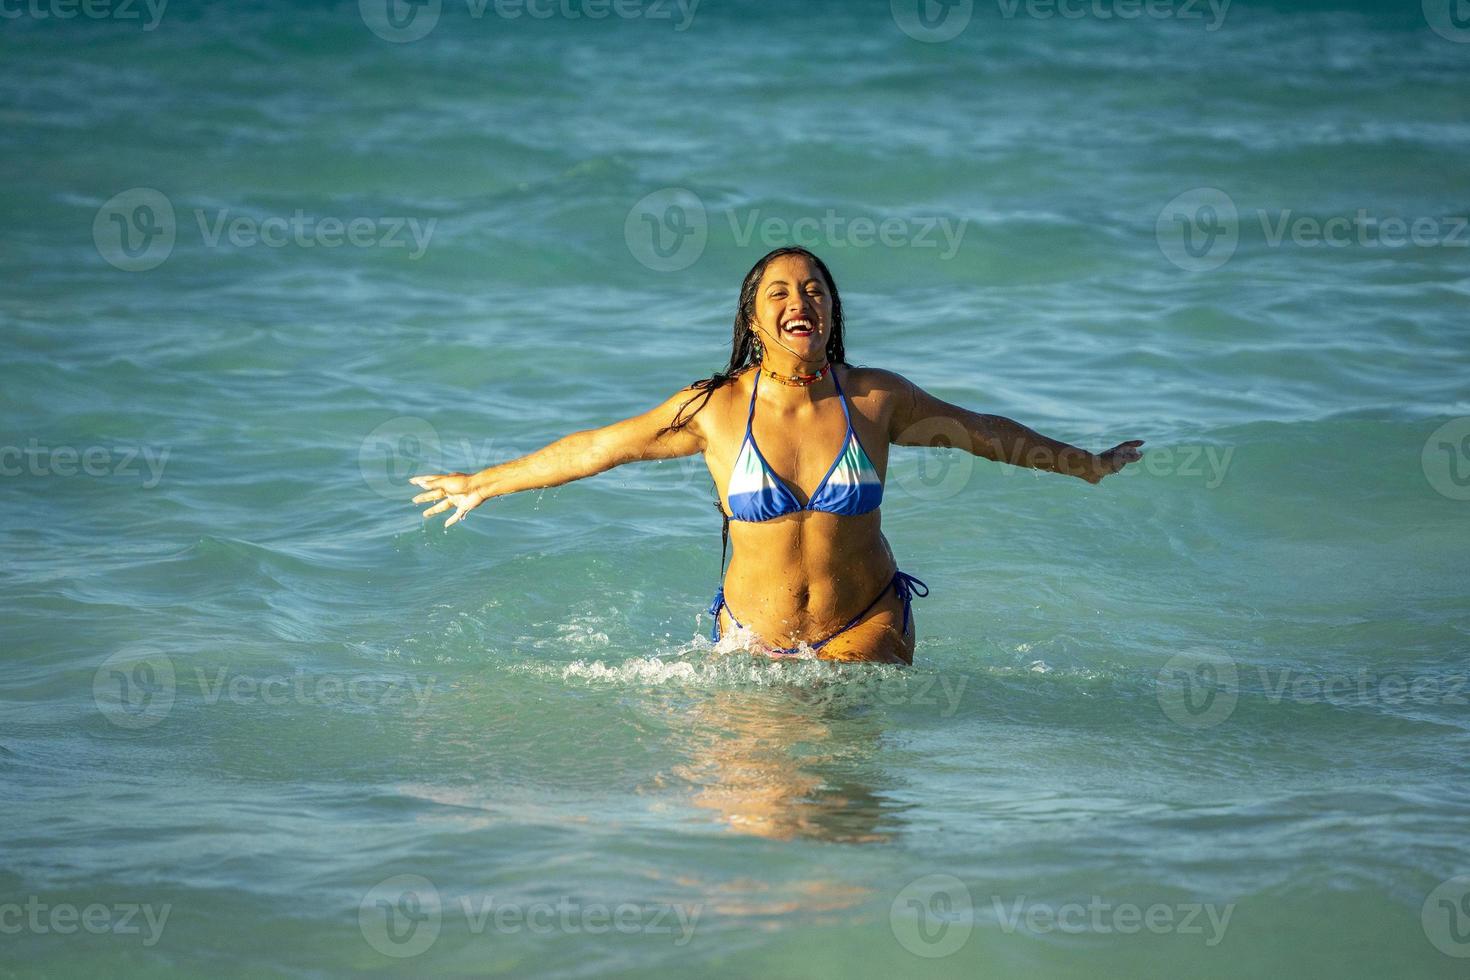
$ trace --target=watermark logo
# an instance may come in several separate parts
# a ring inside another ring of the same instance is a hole
[[[236,705],[263,704],[267,706],[290,704],[323,707],[346,703],[362,707],[373,706],[388,709],[401,709],[405,717],[419,719],[427,709],[436,681],[432,676],[422,681],[410,675],[359,674],[355,675],[310,674],[298,667],[292,675],[280,674],[257,676],[230,672],[226,667],[218,668],[211,677],[204,667],[196,666],[194,670],[196,688],[204,705],[213,706],[224,702]]]
[[[442,9],[442,0],[359,0],[359,13],[369,30],[383,40],[393,43],[407,43],[419,40],[428,35],[437,25]]]
[[[970,891],[960,879],[948,874],[930,874],[911,881],[900,890],[890,907],[889,920],[892,933],[903,948],[914,955],[928,959],[942,958],[958,952],[969,940],[973,927],[973,904]]]
[[[940,215],[914,215],[875,217],[865,214],[847,215],[830,208],[823,213],[793,217],[766,214],[756,207],[721,211],[724,222],[716,226],[727,229],[731,243],[742,250],[755,243],[770,249],[794,244],[813,249],[840,248],[936,249],[941,262],[954,258],[961,246],[970,220]],[[679,271],[693,264],[703,254],[712,231],[710,214],[697,194],[683,188],[665,188],[644,197],[631,208],[625,220],[624,235],[629,251],[641,264],[656,271]]]
[[[1057,17],[1069,20],[1088,18],[1104,21],[1115,20],[1133,20],[1142,17],[1158,20],[1171,19],[1183,21],[1206,20],[1205,30],[1212,33],[1222,27],[1232,0],[1124,0],[997,0],[1004,19],[1011,20],[1021,13],[1032,19],[1048,20]]]
[[[1435,33],[1448,40],[1457,43],[1470,43],[1470,0],[1423,0],[1423,13],[1428,24]]]
[[[905,673],[901,675],[879,674],[863,672],[834,683],[820,685],[799,695],[807,705],[815,707],[881,704],[892,707],[902,706],[939,709],[938,717],[951,718],[957,712],[970,679],[966,676],[928,675]]]
[[[1157,244],[1165,258],[1178,267],[1188,272],[1201,272],[1216,269],[1228,262],[1237,248],[1239,239],[1239,216],[1234,202],[1225,191],[1213,187],[1191,189],[1179,195],[1166,204],[1157,217],[1155,232]]]
[[[1290,208],[1274,210],[1255,208],[1251,229],[1258,225],[1261,240],[1266,248],[1341,249],[1470,248],[1470,215],[1404,217],[1371,213],[1367,208],[1358,208],[1354,213],[1319,216],[1299,213]],[[1216,188],[1197,188],[1175,198],[1161,211],[1156,224],[1156,237],[1162,253],[1177,266],[1191,272],[1209,271],[1227,263],[1234,254],[1246,224],[1229,195]]]
[[[553,19],[601,21],[611,16],[624,20],[677,20],[674,25],[675,32],[684,32],[691,26],[700,0],[465,0],[466,13],[472,20],[479,21],[489,13],[501,21],[515,21],[524,17],[540,21]],[[438,25],[443,8],[442,0],[359,0],[359,14],[372,34],[392,43],[409,43],[426,37]]]
[[[164,720],[172,710],[177,686],[174,665],[169,657],[161,653],[143,650],[122,650],[108,657],[93,675],[93,701],[106,719],[117,727],[133,730],[147,729]]]
[[[438,433],[433,425],[420,417],[402,416],[388,420],[376,427],[361,443],[359,451],[359,468],[364,480],[373,493],[385,499],[401,500],[415,491],[408,482],[412,477],[445,472],[441,465],[442,453]]]
[[[1201,729],[1215,727],[1230,717],[1237,703],[1239,691],[1237,664],[1230,656],[1209,651],[1189,651],[1170,658],[1157,674],[1157,697],[1164,714],[1171,720],[1186,727]]]
[[[1271,671],[1259,665],[1256,669],[1260,692],[1270,704],[1290,703],[1383,704],[1454,705],[1463,706],[1470,703],[1470,675],[1439,673],[1373,673],[1361,668],[1356,674],[1340,673],[1324,675],[1302,674],[1289,670]]]
[[[420,260],[430,245],[438,218],[422,221],[416,217],[318,216],[297,208],[292,214],[261,217],[221,208],[211,213],[199,208],[192,211],[202,244],[211,250],[226,245],[239,249],[258,247],[313,249],[359,248],[406,249],[410,260]],[[153,188],[134,188],[114,196],[99,209],[93,221],[93,241],[104,261],[126,272],[145,272],[160,266],[172,253],[180,230],[173,205],[167,196]]]
[[[200,208],[193,212],[203,243],[210,249],[218,248],[223,241],[238,249],[262,246],[273,249],[292,247],[303,249],[352,247],[356,248],[409,249],[407,259],[415,261],[423,257],[429,247],[438,219],[432,218],[422,222],[416,217],[385,216],[377,218],[360,216],[344,219],[339,217],[309,215],[302,209],[296,209],[290,216],[278,215],[261,218],[247,214],[232,214],[229,209],[222,208],[210,215]]]
[[[889,0],[892,18],[901,31],[912,39],[926,43],[939,43],[951,40],[963,32],[973,16],[974,0]]]
[[[1350,247],[1399,249],[1410,245],[1420,248],[1470,248],[1470,217],[1462,216],[1404,218],[1396,215],[1382,216],[1372,214],[1365,208],[1359,208],[1354,215],[1335,215],[1322,219],[1309,215],[1298,215],[1291,208],[1280,211],[1274,216],[1265,209],[1257,209],[1257,216],[1265,243],[1271,248],[1280,248],[1288,241],[1294,246],[1304,248],[1346,248]]]
[[[692,191],[682,188],[665,188],[644,196],[630,210],[625,220],[624,237],[630,253],[645,267],[658,272],[678,271],[687,268],[701,257],[708,242],[708,215],[702,200]]]
[[[894,444],[945,450],[940,453],[925,452],[920,455],[916,467],[898,467],[893,473],[900,488],[919,500],[938,501],[953,498],[967,487],[975,471],[977,458],[967,450],[972,440],[965,427],[954,418],[937,416],[919,420],[904,430]]]
[[[141,943],[146,949],[155,946],[161,938],[173,906],[170,902],[156,906],[150,903],[118,903],[110,905],[96,903],[80,906],[70,903],[46,903],[33,894],[23,904],[18,902],[0,903],[0,935],[17,935],[25,932],[34,935],[73,935],[80,931],[93,935],[143,936]]]
[[[1421,924],[1428,939],[1441,952],[1450,957],[1461,958],[1470,957],[1470,875],[1460,875],[1442,882],[1427,896],[1421,909]]]
[[[1470,500],[1470,417],[1460,417],[1443,424],[1432,433],[1426,441],[1421,454],[1421,466],[1429,485],[1442,496],[1459,501]]]
[[[759,209],[751,209],[742,213],[730,209],[725,216],[736,247],[745,248],[755,239],[768,249],[790,244],[800,245],[813,249],[830,247],[863,249],[879,246],[891,249],[905,248],[942,249],[937,257],[942,261],[952,259],[958,252],[969,223],[968,219],[955,220],[947,216],[891,216],[879,219],[865,215],[845,216],[830,208],[821,216],[809,215],[790,220],[780,216],[763,216]]]
[[[1146,931],[1156,935],[1169,934],[1204,937],[1205,947],[1215,947],[1223,940],[1235,908],[1234,904],[1194,903],[1154,903],[1144,906],[1129,902],[1114,902],[1103,896],[1093,894],[1087,902],[1067,902],[1058,904],[1028,901],[1024,895],[1010,901],[994,894],[990,900],[1004,933],[1011,934],[1023,929],[1032,934],[1043,935],[1054,931],[1068,934],[1131,935]]]
[[[600,936],[610,933],[674,936],[673,945],[680,948],[690,943],[704,906],[626,902],[614,904],[580,902],[567,896],[525,904],[502,902],[488,894],[461,895],[453,904],[444,903],[432,882],[421,875],[402,874],[381,881],[366,894],[359,906],[359,927],[368,944],[384,955],[401,959],[420,955],[436,942],[447,916],[463,917],[466,930],[473,936],[527,933]]]
[[[392,674],[309,674],[299,667],[291,674],[252,675],[233,672],[226,666],[211,670],[195,664],[191,676],[176,669],[172,659],[161,653],[125,649],[109,657],[93,676],[94,703],[108,721],[120,728],[136,730],[154,726],[169,715],[180,692],[185,690],[204,706],[212,707],[220,704],[280,706],[288,703],[321,708],[342,704],[400,710],[406,718],[422,718],[432,696],[437,678]]]
[[[153,489],[159,485],[171,451],[168,446],[159,450],[151,446],[106,446],[44,445],[32,437],[24,448],[18,445],[0,445],[0,476],[69,477],[80,474],[95,478],[108,477],[136,477],[145,475],[137,466],[140,459],[147,471],[146,478],[142,483],[144,489]]]
[[[177,229],[174,209],[170,200],[161,192],[152,188],[138,187],[121,192],[105,202],[94,217],[93,240],[99,255],[112,266],[125,272],[142,272],[158,267],[169,257],[175,244]]]
[[[367,892],[359,905],[358,920],[360,931],[370,946],[379,953],[392,958],[410,958],[426,952],[437,940],[442,924],[442,906],[438,890],[428,878],[414,874],[403,874],[384,879]]]
[[[143,19],[142,30],[149,33],[157,28],[164,14],[168,0],[0,0],[0,20],[15,20],[26,17],[36,20],[73,20],[79,15],[91,20],[106,20],[129,21]]]

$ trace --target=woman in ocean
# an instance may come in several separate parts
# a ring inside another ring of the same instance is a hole
[[[803,247],[786,247],[763,256],[744,278],[735,320],[732,353],[727,370],[688,386],[645,413],[598,429],[572,433],[531,454],[481,471],[417,477],[415,503],[433,502],[424,518],[455,508],[446,528],[490,498],[525,490],[557,486],[628,463],[702,454],[716,485],[734,554],[711,608],[714,639],[734,630],[748,629],[753,647],[772,656],[815,655],[824,659],[911,663],[916,639],[911,599],[929,592],[923,582],[899,570],[879,523],[889,445],[955,446],[987,459],[1074,476],[1094,484],[1140,458],[1139,439],[1097,454],[1051,439],[1005,417],[983,415],[942,401],[894,372],[847,364],[841,300],[827,265]]]

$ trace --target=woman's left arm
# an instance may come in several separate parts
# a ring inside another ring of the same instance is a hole
[[[1007,417],[977,413],[941,400],[901,376],[884,371],[884,381],[890,384],[894,407],[890,420],[890,442],[902,446],[954,446],[986,459],[1078,477],[1094,484],[1141,458],[1142,440],[1129,440],[1098,455],[1041,434]]]

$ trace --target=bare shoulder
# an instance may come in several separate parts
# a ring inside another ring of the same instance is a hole
[[[869,367],[849,367],[844,375],[849,394],[854,397],[867,397],[886,402],[897,396],[910,398],[913,386],[908,380],[895,372],[885,369]]]
[[[849,371],[850,387],[856,389],[855,398],[865,402],[873,416],[885,426],[892,442],[903,445],[929,444],[925,440],[935,425],[950,425],[945,421],[958,422],[968,417],[966,410],[938,398],[896,372],[873,368],[854,368]]]

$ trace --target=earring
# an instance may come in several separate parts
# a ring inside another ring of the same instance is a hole
[[[753,339],[753,346],[752,350],[754,359],[758,362],[763,359],[763,346],[759,338],[757,337]]]

